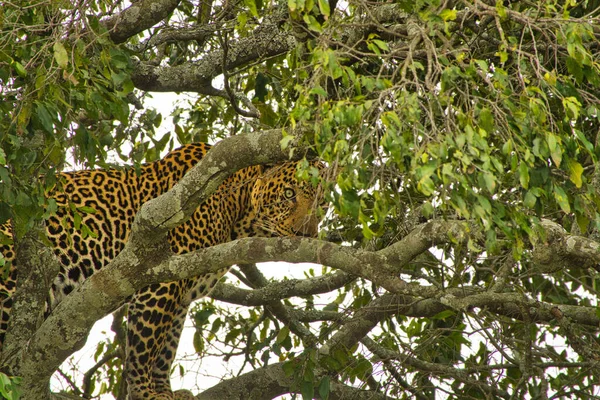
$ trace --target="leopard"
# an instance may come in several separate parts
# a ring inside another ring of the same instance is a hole
[[[60,271],[51,284],[46,307],[46,317],[64,297],[81,286],[84,281],[109,263],[125,247],[136,214],[144,203],[168,191],[208,153],[212,146],[205,143],[192,143],[173,150],[162,159],[139,166],[74,171],[59,173],[59,188],[51,190],[47,195],[56,202],[57,209],[46,221],[46,234],[54,254],[60,263]],[[225,180],[214,193],[193,212],[191,218],[167,234],[170,247],[175,254],[182,254],[246,237],[304,236],[313,238],[317,236],[322,213],[316,212],[325,203],[318,185],[298,178],[299,161],[289,161],[279,164],[250,166],[235,173]],[[163,400],[189,398],[191,392],[173,393],[170,383],[170,372],[187,312],[192,302],[208,295],[230,268],[224,268],[216,272],[178,281],[153,284],[136,292],[128,301],[127,332],[123,370],[130,400],[152,399]],[[13,294],[16,289],[18,265],[14,265],[15,252],[13,244],[2,244],[0,250],[10,269],[0,280],[0,299],[2,317],[0,321],[0,347],[8,324]],[[4,223],[0,228],[5,234],[11,235],[11,223]],[[313,160],[312,165],[322,172],[324,164]],[[81,225],[86,226],[90,232],[82,233]]]

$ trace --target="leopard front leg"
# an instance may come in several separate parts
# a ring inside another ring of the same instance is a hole
[[[181,315],[185,318],[186,307],[181,311],[181,303],[185,282],[172,282],[152,285],[136,293],[129,305],[125,374],[128,386],[129,400],[140,400],[144,399],[161,400],[174,400],[173,393],[170,388],[168,377],[172,358],[162,361],[161,357],[166,353],[165,346],[171,347],[167,343],[174,327],[180,331],[182,323],[174,323]],[[156,370],[165,372],[155,377]]]
[[[173,361],[177,352],[179,342],[186,318],[188,307],[187,303],[178,306],[174,312],[173,321],[170,329],[166,330],[166,337],[160,354],[157,359],[152,372],[152,380],[154,383],[154,388],[157,393],[171,393],[170,377],[170,373]],[[193,393],[187,390],[178,390],[174,392],[174,400],[195,400]]]
[[[166,392],[171,390],[169,375],[175,357],[182,332],[186,318],[188,309],[191,302],[205,296],[211,291],[222,276],[227,272],[228,268],[216,272],[193,278],[182,281],[182,301],[177,309],[173,312],[173,321],[170,329],[166,333],[166,337],[159,357],[154,365],[153,374],[153,381],[157,392]],[[178,391],[174,393],[176,400],[191,398],[191,392],[185,391]]]
[[[161,352],[153,366],[152,373],[152,381],[157,392],[171,392],[170,377],[171,367],[176,354],[180,338],[186,318],[188,307],[180,303],[174,312],[171,327],[165,333],[164,345],[162,347]]]
[[[171,328],[166,333],[165,342],[157,361],[154,365],[152,379],[155,385],[155,391],[161,393],[171,392],[170,377],[170,372],[176,353],[186,318],[188,307],[188,303],[178,305],[174,313],[173,322]],[[194,400],[195,398],[192,392],[185,390],[178,390],[174,392],[174,400]]]
[[[171,389],[169,376],[172,363],[176,354],[178,344],[186,317],[188,307],[191,301],[204,296],[210,292],[228,268],[199,277],[181,281],[152,285],[142,290],[135,295],[129,305],[128,326],[125,372],[129,393],[129,400],[153,399],[160,400],[180,400],[194,398],[188,390],[176,391],[174,398]]]

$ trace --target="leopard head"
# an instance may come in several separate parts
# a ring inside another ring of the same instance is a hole
[[[289,162],[269,168],[255,181],[251,194],[251,204],[255,217],[255,227],[265,232],[266,236],[297,236],[316,237],[318,232],[318,225],[321,219],[318,215],[318,208],[324,206],[322,193],[319,187],[315,187],[310,181],[302,181],[297,177],[298,167],[298,162]],[[316,162],[312,164],[321,171],[325,168],[322,163]]]

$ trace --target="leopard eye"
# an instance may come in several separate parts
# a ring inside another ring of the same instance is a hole
[[[290,188],[286,188],[285,190],[284,188],[284,195],[286,199],[291,199],[295,197],[295,192],[294,190]]]

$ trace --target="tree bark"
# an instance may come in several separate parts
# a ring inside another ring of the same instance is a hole
[[[116,43],[122,43],[131,37],[152,27],[164,19],[175,10],[181,0],[139,0],[133,3],[126,9],[110,18],[103,20],[104,25],[108,29],[111,40]]]

